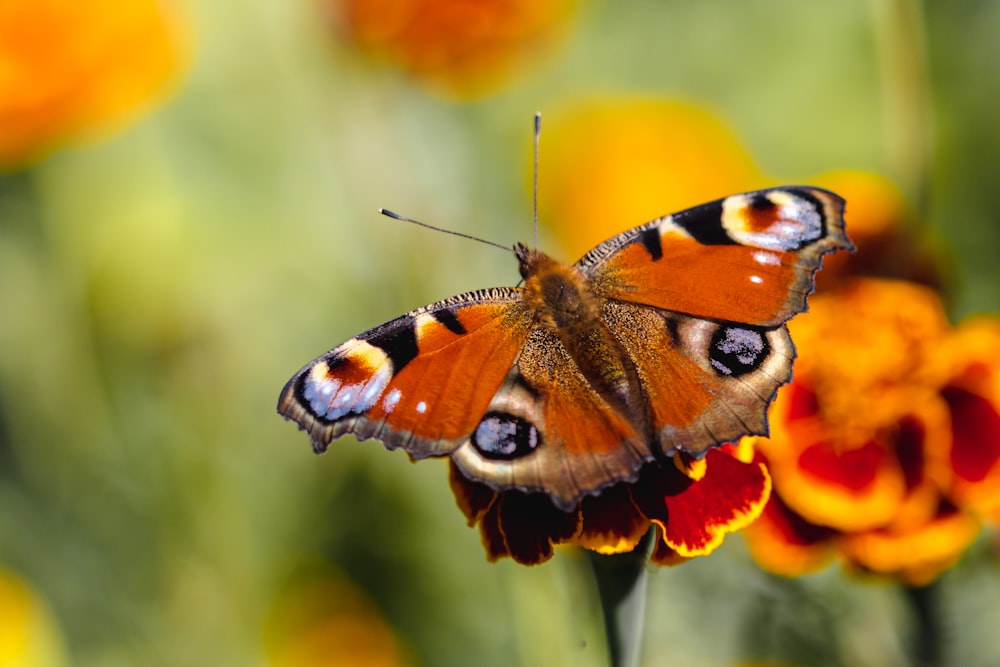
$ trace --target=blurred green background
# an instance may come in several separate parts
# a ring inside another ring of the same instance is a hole
[[[62,149],[34,166],[0,175],[0,565],[31,585],[50,608],[70,665],[266,665],[277,600],[296,582],[318,576],[353,582],[392,627],[410,665],[603,665],[597,606],[584,559],[568,549],[538,568],[486,563],[477,531],[467,528],[452,499],[443,462],[411,465],[404,454],[347,439],[317,459],[304,436],[273,412],[279,389],[304,362],[345,339],[411,308],[471,289],[517,282],[515,263],[504,253],[379,217],[378,206],[505,244],[531,238],[531,115],[541,109],[551,124],[577,100],[626,95],[680,98],[709,107],[732,127],[765,172],[792,180],[836,168],[864,169],[895,178],[950,258],[953,315],[1000,311],[1000,3],[985,0],[927,3],[924,14],[934,128],[929,189],[911,188],[920,166],[899,158],[897,101],[886,82],[885,23],[902,4],[884,0],[807,3],[784,0],[733,2],[580,2],[559,41],[493,93],[469,101],[440,96],[388,66],[374,65],[328,31],[316,2],[214,0],[185,4],[193,31],[193,61],[170,98],[146,115],[104,140]],[[911,614],[899,589],[845,577],[836,568],[791,582],[762,574],[749,560],[737,536],[712,556],[652,573],[643,665],[737,665],[752,655],[800,665],[904,666]],[[1000,573],[993,531],[939,585],[947,653],[955,665],[1000,665]]]

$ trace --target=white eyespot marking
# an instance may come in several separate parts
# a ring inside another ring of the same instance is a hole
[[[749,278],[750,283],[759,284],[763,284],[764,281],[763,278],[757,275],[753,275],[749,276]]]
[[[491,412],[484,416],[475,430],[471,439],[473,445],[483,456],[493,459],[510,459],[527,455],[534,451],[539,445],[540,439],[538,431],[532,423],[514,415],[498,412]]]
[[[427,406],[425,402],[421,401],[417,403],[416,408],[415,408],[418,413],[423,414],[426,412]]]
[[[495,416],[482,420],[475,431],[475,440],[482,448],[500,456],[510,456],[516,451],[517,447],[516,435],[517,431],[517,423],[510,421],[504,421],[499,417]]]
[[[401,394],[400,390],[395,388],[387,393],[382,403],[382,410],[388,414],[392,412],[398,404],[401,398]]]
[[[710,351],[710,363],[715,370],[724,375],[733,375],[737,376],[757,368],[766,357],[768,352],[768,345],[763,335],[757,330],[735,327],[725,327],[719,329],[713,336]]]
[[[723,203],[722,224],[729,236],[742,245],[777,251],[795,250],[808,242],[819,238],[822,234],[822,215],[809,201],[779,190],[772,190],[763,195],[759,193],[752,196],[736,195],[727,198]],[[765,225],[768,220],[763,214],[766,210],[771,222]]]
[[[392,377],[392,365],[384,353],[380,356],[366,349],[361,354],[351,355],[344,361],[345,364],[366,365],[370,374],[363,382],[345,383],[340,379],[331,376],[330,366],[325,363],[316,364],[304,381],[303,395],[313,413],[325,420],[334,421],[351,413],[360,414],[370,409],[377,404]]]
[[[762,250],[758,251],[754,252],[752,256],[754,261],[761,265],[768,266],[781,266],[781,257],[778,253]]]
[[[331,399],[340,388],[340,382],[334,379],[328,378],[324,375],[321,379],[317,380],[311,376],[306,380],[303,393],[304,397],[309,403],[311,410],[316,414],[322,416],[326,413]]]

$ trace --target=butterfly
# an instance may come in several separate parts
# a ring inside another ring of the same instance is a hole
[[[790,380],[795,351],[785,323],[803,310],[825,253],[854,249],[844,230],[844,199],[823,189],[795,185],[734,195],[666,216],[611,237],[570,266],[522,244],[513,246],[523,284],[462,294],[419,308],[348,340],[305,365],[282,389],[277,411],[309,434],[316,453],[324,452],[333,439],[349,434],[406,450],[412,459],[448,456],[466,478],[497,490],[545,493],[560,510],[571,511],[585,497],[618,482],[634,480],[645,463],[665,460],[679,451],[700,459],[711,448],[750,434],[767,434],[766,412],[779,387]]]

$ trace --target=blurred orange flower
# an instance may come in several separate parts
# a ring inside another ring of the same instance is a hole
[[[854,170],[840,170],[826,173],[810,179],[810,183],[827,188],[841,195],[848,202],[846,218],[851,237],[857,249],[856,253],[837,253],[824,258],[824,269],[816,275],[817,291],[823,292],[858,276],[898,278],[937,288],[941,287],[943,280],[938,267],[939,258],[924,236],[918,234],[914,218],[898,188],[886,178],[873,173]]]
[[[414,663],[392,629],[367,597],[341,575],[327,571],[302,577],[279,594],[270,613],[265,629],[265,651],[270,667],[404,667]]]
[[[754,556],[766,569],[795,576],[824,565],[834,553],[855,569],[896,576],[914,585],[925,584],[954,563],[977,535],[979,516],[998,517],[1000,472],[1000,320],[981,320],[950,328],[937,293],[913,283],[880,279],[857,279],[811,299],[810,312],[789,323],[799,353],[793,382],[781,390],[770,412],[772,437],[751,439],[774,477],[774,494],[761,519],[746,532]]]
[[[58,667],[67,663],[59,631],[45,603],[27,584],[11,573],[0,568],[0,665],[24,667]]]
[[[451,484],[459,505],[472,527],[478,524],[489,560],[510,557],[521,564],[534,564],[549,560],[556,544],[573,544],[606,554],[631,551],[652,526],[658,532],[651,561],[661,565],[676,564],[688,558],[709,554],[721,544],[726,534],[739,530],[754,520],[761,512],[770,492],[770,479],[763,465],[748,460],[753,451],[730,446],[711,450],[703,460],[696,461],[682,454],[675,455],[672,463],[646,465],[635,482],[617,484],[583,500],[575,510],[567,513],[556,508],[546,495],[509,491],[500,493],[466,479],[452,463]]]
[[[16,166],[39,156],[71,138],[111,128],[146,104],[179,68],[183,50],[178,15],[170,3],[157,0],[98,0],[82,3],[65,0],[0,0],[0,168]]]
[[[334,21],[344,36],[373,57],[387,62],[406,71],[440,91],[463,97],[473,97],[493,90],[523,62],[535,56],[557,37],[575,8],[574,0],[328,0]]]

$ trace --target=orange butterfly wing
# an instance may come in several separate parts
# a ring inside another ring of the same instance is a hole
[[[351,433],[360,439],[377,438],[390,448],[403,447],[415,458],[448,454],[469,436],[479,422],[528,335],[530,322],[525,319],[518,288],[498,288],[457,296],[411,312],[349,340],[311,362],[288,381],[279,398],[278,411],[310,434],[316,452],[324,452],[332,439]]]
[[[617,413],[581,374],[557,336],[533,323],[517,288],[473,292],[418,309],[349,340],[306,365],[284,386],[277,410],[310,434],[315,451],[323,452],[334,438],[351,433],[360,439],[377,438],[389,448],[403,447],[413,458],[450,455],[466,477],[499,490],[516,489],[548,493],[559,507],[569,511],[583,495],[636,475],[643,462],[653,458],[647,439],[623,416]]]
[[[842,198],[824,189],[790,186],[736,195],[671,215],[625,232],[598,246],[576,264],[592,278],[595,293],[606,299],[604,321],[622,342],[641,378],[657,430],[660,447],[665,453],[677,448],[700,457],[711,447],[748,434],[767,434],[766,411],[778,388],[790,380],[795,350],[783,322],[803,310],[825,253],[853,248],[844,231]]]
[[[592,386],[574,363],[569,353],[554,333],[544,328],[534,328],[510,371],[487,408],[484,418],[468,440],[453,452],[452,459],[467,479],[486,484],[497,490],[515,489],[547,493],[555,504],[565,511],[571,510],[583,496],[619,481],[634,478],[644,462],[654,459],[647,436],[633,423],[609,404],[606,398]]]
[[[746,434],[767,434],[766,412],[779,387],[790,380],[795,353],[786,326],[767,329],[701,319],[639,305],[610,301],[605,304],[605,320],[619,338],[638,371],[656,431],[658,448],[666,454],[678,449],[699,457],[716,445],[736,440]]]

